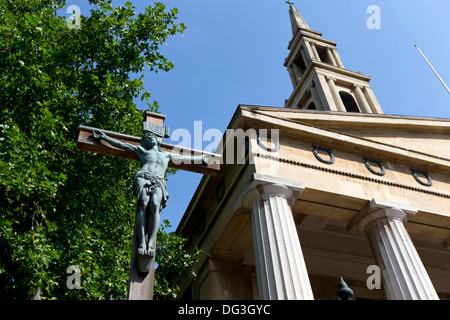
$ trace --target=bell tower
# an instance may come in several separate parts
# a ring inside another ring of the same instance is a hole
[[[290,51],[284,65],[288,69],[294,89],[284,107],[288,108],[330,111],[383,114],[383,112],[369,84],[370,77],[358,72],[351,71],[345,68],[338,53],[335,42],[322,38],[322,33],[311,30],[292,2],[288,1],[289,5],[289,12],[293,36],[288,47]]]

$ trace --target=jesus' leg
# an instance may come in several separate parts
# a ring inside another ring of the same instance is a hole
[[[159,227],[160,219],[160,208],[162,197],[162,192],[160,188],[153,189],[149,203],[148,220],[148,237],[147,254],[154,256],[155,254],[155,249],[153,246],[157,231]]]
[[[146,254],[147,250],[147,247],[145,239],[147,225],[146,216],[147,207],[150,199],[150,197],[147,193],[147,190],[144,188],[142,188],[139,199],[137,214],[136,220],[138,236],[139,242],[138,253],[142,255]]]

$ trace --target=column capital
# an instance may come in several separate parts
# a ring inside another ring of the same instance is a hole
[[[359,84],[353,83],[352,86],[354,89],[359,88],[359,89],[363,89],[364,87],[364,86]]]
[[[336,78],[332,77],[333,76],[326,75],[325,77],[327,81],[331,81],[330,80],[334,82],[336,81]]]
[[[304,186],[302,183],[285,179],[281,179],[276,177],[268,176],[255,173],[250,182],[246,192],[243,196],[240,205],[243,209],[249,212],[251,209],[255,201],[269,195],[284,197],[287,201],[288,205],[292,206],[296,200],[304,190]]]
[[[349,223],[347,227],[350,233],[359,234],[366,234],[369,226],[375,221],[382,219],[399,219],[405,223],[406,221],[417,213],[417,209],[415,207],[405,204],[393,202],[386,200],[374,198],[366,204],[363,208]]]

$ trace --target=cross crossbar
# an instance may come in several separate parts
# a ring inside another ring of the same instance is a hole
[[[141,145],[141,138],[133,136],[95,128],[86,126],[79,126],[77,149],[97,153],[139,161],[138,157],[135,155],[118,148],[112,146],[103,140],[95,139],[93,136],[93,131],[102,131],[112,138],[135,145]],[[161,144],[161,150],[171,152],[176,152],[181,154],[190,156],[199,155],[205,155],[211,158],[211,162],[206,165],[187,163],[176,164],[171,162],[169,165],[170,167],[208,175],[217,176],[220,170],[221,155],[196,150],[188,148],[180,147],[163,142]]]

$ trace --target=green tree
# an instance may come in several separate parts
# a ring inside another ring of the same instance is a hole
[[[204,251],[196,249],[192,254],[187,252],[184,248],[184,245],[187,240],[173,232],[167,233],[164,229],[171,227],[171,226],[168,220],[164,220],[163,223],[158,231],[157,252],[159,265],[155,274],[154,291],[154,299],[169,298],[176,298],[180,290],[178,283],[182,280],[189,277],[195,277],[196,273],[191,267],[194,261],[198,261],[199,255]]]
[[[0,261],[0,298],[29,299],[38,288],[45,299],[86,299],[125,298],[126,293],[135,209],[135,200],[130,189],[133,176],[139,165],[127,160],[77,151],[76,146],[78,125],[86,125],[139,136],[143,114],[133,102],[140,98],[153,111],[157,111],[158,103],[149,101],[150,93],[144,89],[142,70],[169,71],[174,65],[158,51],[167,38],[184,30],[184,24],[176,24],[177,9],[166,10],[165,5],[158,2],[138,14],[130,1],[123,7],[112,7],[110,0],[90,0],[91,10],[89,15],[69,21],[57,12],[66,5],[63,0],[0,0]],[[68,290],[66,283],[68,277],[67,268],[76,264],[81,270],[81,289]],[[186,260],[184,274],[188,274],[197,252]],[[158,286],[160,292],[168,292],[169,287]],[[156,260],[163,271],[165,262]],[[176,239],[175,235],[160,236]]]

